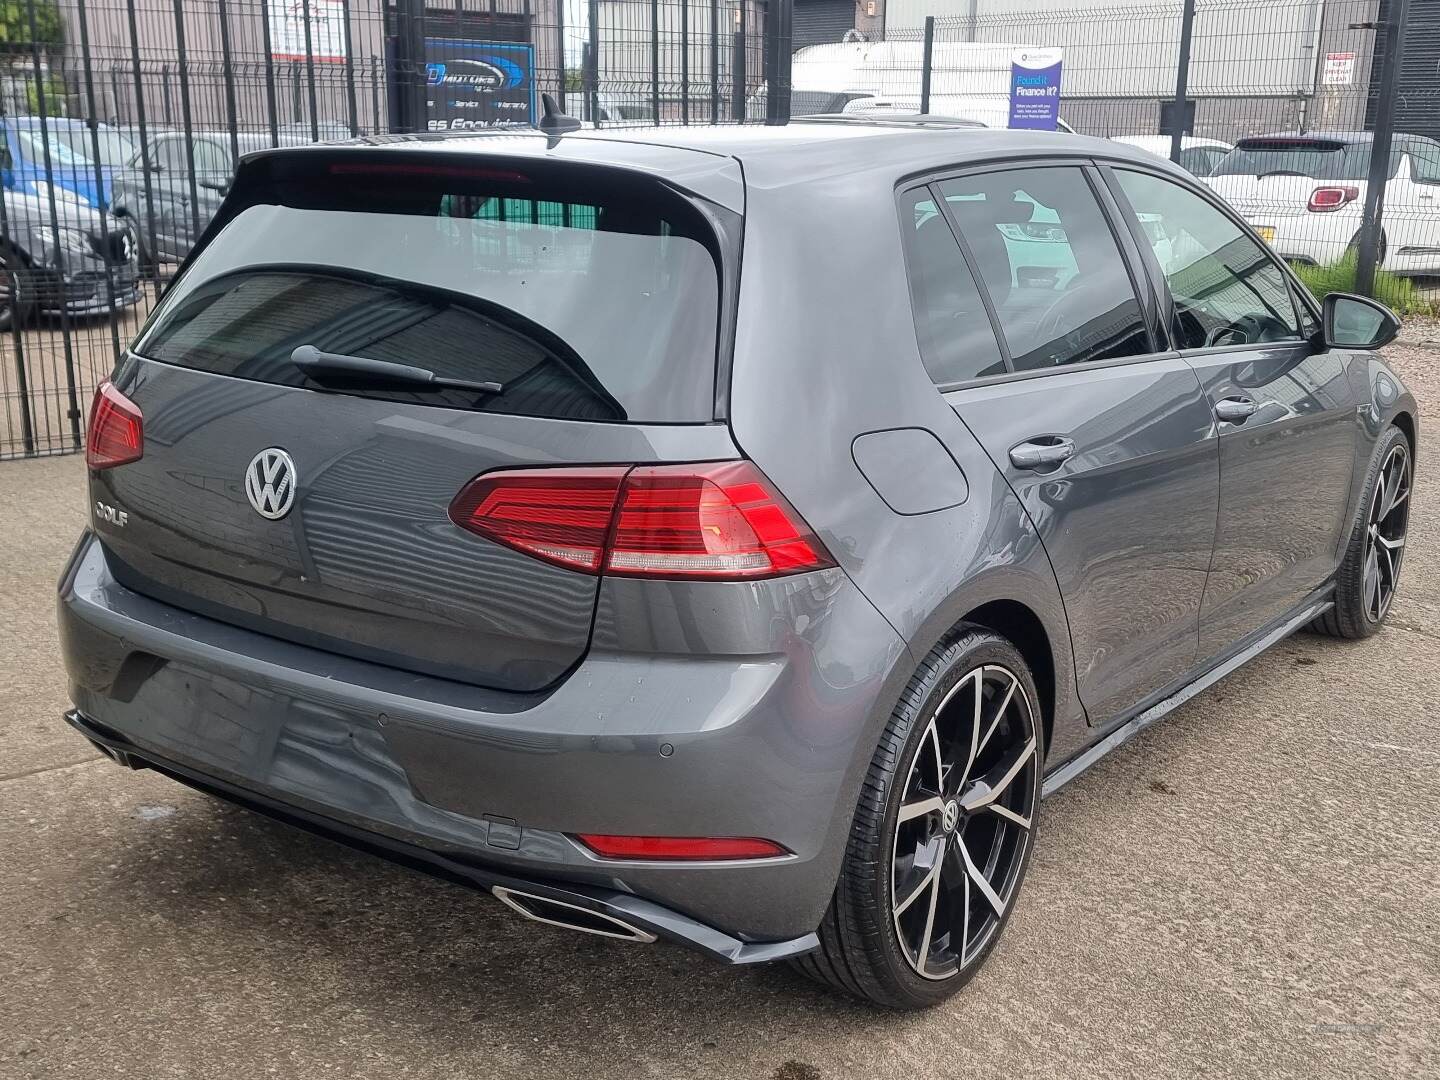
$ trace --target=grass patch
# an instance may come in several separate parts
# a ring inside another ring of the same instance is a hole
[[[1322,299],[1331,292],[1354,293],[1357,273],[1358,254],[1350,252],[1338,262],[1328,265],[1292,264],[1297,275],[1316,297]],[[1436,305],[1422,296],[1412,280],[1378,269],[1374,278],[1374,298],[1390,307],[1400,316],[1436,314]]]

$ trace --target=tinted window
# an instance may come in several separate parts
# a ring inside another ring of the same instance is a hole
[[[56,168],[80,168],[90,164],[89,159],[73,151],[59,138],[54,130],[42,130],[38,124],[33,127],[17,131],[17,136],[26,157],[34,164],[43,168],[47,161],[45,151],[48,138],[49,157],[48,164]]]
[[[224,149],[208,140],[197,140],[194,144],[194,159],[197,172],[230,172],[228,148]]]
[[[902,205],[902,227],[908,230],[906,247],[912,305],[922,357],[932,379],[939,385],[1005,372],[1005,366],[979,291],[949,226],[926,191],[908,192]]]
[[[190,160],[184,142],[180,140],[162,140],[156,144],[152,155],[155,162],[164,170],[168,172],[185,174],[189,172]]]
[[[95,145],[99,146],[99,160],[104,166],[123,167],[135,153],[135,146],[121,134],[102,125],[93,133],[86,127],[69,127],[57,130],[54,135],[76,154],[94,160]]]
[[[1116,174],[1158,260],[1175,301],[1177,347],[1189,349],[1231,344],[1270,342],[1301,337],[1289,283],[1278,265],[1250,235],[1204,198],[1172,182],[1147,173],[1117,170]]]
[[[506,172],[475,180],[452,167],[410,176],[348,174],[326,183],[305,175],[241,191],[238,211],[179,277],[136,351],[149,358],[224,374],[294,386],[311,385],[288,357],[297,346],[419,366],[446,377],[504,384],[502,395],[364,387],[364,396],[532,416],[639,421],[703,421],[712,419],[719,292],[717,239],[695,207],[661,186],[602,177],[581,183],[570,169],[566,185]]]
[[[1144,354],[1152,349],[1140,306],[1117,244],[1083,172],[1076,167],[993,172],[944,182],[940,186],[950,210],[962,230],[999,317],[1015,371]]]
[[[1411,162],[1412,176],[1417,182],[1428,184],[1440,184],[1440,145],[1418,142],[1414,142],[1408,148]]]
[[[1218,165],[1212,175],[1244,175],[1248,176],[1293,175],[1325,180],[1364,180],[1368,177],[1371,146],[1369,141],[1351,143],[1321,138],[1288,137],[1267,139],[1243,139]],[[1391,155],[1388,175],[1395,176],[1401,154],[1397,148]]]

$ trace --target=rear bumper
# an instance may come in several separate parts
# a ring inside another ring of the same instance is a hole
[[[32,271],[32,280],[22,285],[22,296],[28,291],[41,312],[75,315],[99,314],[132,306],[139,301],[140,295],[134,267],[113,268],[109,276],[102,270],[90,270],[62,276],[58,271]]]
[[[723,963],[742,964],[773,961],[803,954],[819,944],[813,932],[787,941],[755,943],[742,941],[695,920],[632,895],[603,888],[556,884],[517,877],[459,860],[419,846],[347,826],[185,768],[142,751],[118,733],[104,729],[74,709],[64,719],[114,761],[129,768],[152,769],[190,787],[315,834],[457,884],[489,892],[515,907],[514,897],[537,898],[598,915],[614,923],[617,932],[605,936],[624,937],[621,927],[635,931],[630,940],[643,941],[662,937],[695,949]]]
[[[736,963],[806,950],[832,892],[861,780],[895,693],[889,668],[903,681],[903,643],[841,572],[829,570],[746,592],[741,605],[773,639],[769,650],[743,655],[728,642],[706,642],[718,655],[664,653],[632,654],[595,648],[566,681],[545,695],[508,694],[383,667],[282,641],[183,611],[125,588],[111,576],[102,546],[87,533],[60,583],[59,624],[71,695],[88,738],[179,779],[379,852],[442,866],[444,874],[488,887],[497,882],[562,892],[580,906],[609,905],[637,923]],[[683,836],[760,836],[780,842],[793,853],[777,859],[697,863],[624,862],[598,859],[571,837],[578,832]],[[678,614],[670,604],[657,606],[654,619]],[[621,593],[602,602],[629,605],[636,599]]]

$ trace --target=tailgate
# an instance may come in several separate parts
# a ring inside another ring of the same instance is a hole
[[[725,236],[711,227],[726,211],[698,207],[652,178],[529,162],[521,170],[448,162],[429,173],[423,157],[368,172],[371,158],[344,153],[265,158],[267,178],[242,184],[115,376],[115,386],[144,416],[141,460],[91,472],[96,527],[117,580],[158,599],[267,634],[418,672],[516,691],[542,690],[563,676],[588,648],[599,577],[536,558],[461,528],[450,519],[451,503],[471,479],[493,469],[725,459],[737,456],[726,427],[713,419]],[[302,344],[372,366],[361,371],[308,368],[291,357]],[[436,386],[396,380],[397,365],[439,376]],[[326,187],[312,174],[338,164]]]

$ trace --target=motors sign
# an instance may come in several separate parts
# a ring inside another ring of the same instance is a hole
[[[428,129],[433,131],[462,130],[513,123],[532,124],[536,114],[536,90],[533,77],[534,48],[531,44],[482,42],[454,39],[430,38],[425,41]]]
[[[1012,57],[1008,128],[1054,130],[1058,127],[1060,92],[1063,50],[1059,48],[1041,48],[1026,47],[1015,50]]]

